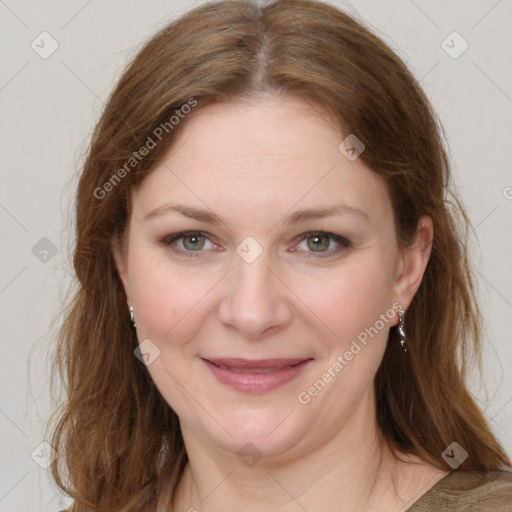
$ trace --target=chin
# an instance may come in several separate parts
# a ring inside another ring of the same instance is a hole
[[[280,407],[276,407],[267,410],[260,408],[256,410],[241,409],[222,416],[221,427],[209,417],[204,418],[203,431],[216,446],[242,457],[246,455],[263,456],[276,456],[297,446],[298,442],[303,439],[309,429],[307,424],[299,426],[292,407],[288,409],[280,403]]]

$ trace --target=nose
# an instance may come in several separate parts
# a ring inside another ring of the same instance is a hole
[[[264,251],[254,262],[248,263],[235,254],[234,259],[234,268],[228,275],[224,283],[223,293],[219,311],[219,319],[228,329],[235,330],[247,340],[257,341],[264,339],[267,335],[276,333],[285,328],[291,322],[292,314],[290,299],[291,292],[270,266],[271,262]]]

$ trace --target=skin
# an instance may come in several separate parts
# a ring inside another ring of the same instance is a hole
[[[391,203],[382,179],[359,158],[351,163],[337,148],[345,137],[326,114],[295,97],[267,97],[242,103],[210,105],[191,113],[168,154],[132,195],[132,209],[123,247],[113,249],[129,305],[134,305],[139,341],[150,339],[161,353],[147,368],[163,397],[179,416],[189,460],[175,497],[173,510],[221,511],[227,509],[253,511],[404,510],[446,473],[414,457],[403,455],[403,463],[396,460],[382,443],[376,421],[373,380],[383,356],[390,328],[399,322],[393,304],[399,302],[406,311],[419,286],[430,255],[433,227],[429,216],[421,219],[415,244],[404,250],[398,246]],[[251,359],[299,357],[315,359],[297,378],[269,393],[251,394],[234,390],[216,380],[201,357],[237,357]],[[308,404],[299,403],[298,394],[309,389],[365,329],[373,325],[388,310],[393,316]],[[362,210],[367,216],[348,213],[286,225],[286,218],[299,210],[321,208],[340,203]],[[143,220],[146,215],[167,203],[178,203],[217,214],[223,221],[216,225],[171,211]],[[249,235],[263,248],[258,258],[250,264],[236,253],[237,246]],[[250,441],[262,457],[250,468],[236,454]],[[347,248],[328,237],[299,239],[300,235],[321,231],[346,237],[352,244]],[[166,246],[162,241],[186,230],[206,232],[208,238],[181,238]],[[188,256],[177,254],[172,248],[187,251]]]

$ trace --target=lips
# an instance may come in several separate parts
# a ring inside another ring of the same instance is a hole
[[[257,373],[262,372],[269,373],[281,369],[294,366],[307,359],[302,358],[286,359],[249,360],[237,358],[216,358],[214,359],[206,359],[216,366],[223,367],[232,371],[238,371],[241,373]]]
[[[218,358],[202,359],[218,381],[238,391],[249,393],[262,393],[272,391],[286,384],[298,376],[314,359],[307,358],[251,360],[236,358]]]

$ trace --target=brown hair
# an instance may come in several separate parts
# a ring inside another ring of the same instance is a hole
[[[322,1],[278,0],[262,7],[246,1],[227,1],[195,8],[157,33],[135,57],[116,86],[95,129],[78,187],[76,209],[76,244],[73,263],[78,280],[76,292],[66,311],[55,356],[60,378],[65,382],[67,399],[55,413],[52,442],[60,457],[51,469],[58,485],[75,499],[72,511],[157,510],[157,502],[169,505],[187,460],[177,417],[155,387],[147,371],[133,353],[137,341],[127,311],[125,293],[115,267],[111,243],[122,238],[130,214],[129,193],[150,173],[186,122],[186,118],[171,128],[168,119],[185,104],[197,101],[197,110],[210,102],[224,102],[270,94],[294,95],[324,109],[349,133],[354,133],[367,146],[361,158],[386,181],[394,209],[398,241],[404,247],[413,239],[422,214],[432,217],[435,232],[430,260],[407,315],[409,352],[402,356],[396,328],[392,328],[384,358],[375,379],[378,422],[385,438],[393,450],[415,454],[436,466],[448,469],[440,454],[455,440],[470,454],[459,470],[494,469],[511,464],[464,384],[471,354],[480,355],[481,323],[466,246],[469,221],[460,202],[451,192],[450,172],[438,122],[425,95],[402,61],[386,44],[351,17]],[[167,126],[163,138],[141,159],[142,149],[160,126]]]

